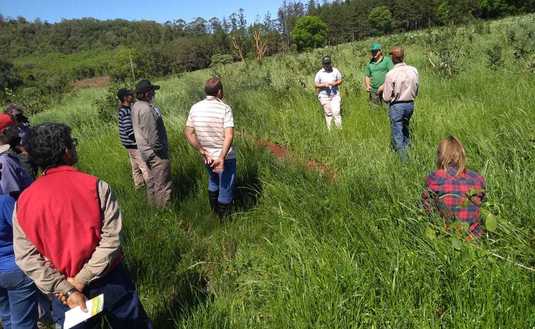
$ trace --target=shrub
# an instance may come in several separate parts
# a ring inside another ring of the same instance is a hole
[[[327,24],[321,20],[321,18],[314,16],[303,16],[298,19],[294,28],[292,32],[292,37],[297,46],[299,51],[321,47],[325,45],[327,40],[327,36],[328,28]]]
[[[220,65],[224,65],[229,64],[233,62],[233,56],[229,54],[216,54],[212,56],[211,59],[210,67],[212,67]]]
[[[503,51],[501,46],[497,44],[486,50],[487,62],[489,66],[492,70],[496,70],[503,65],[504,61],[503,56]]]
[[[378,6],[371,10],[368,17],[368,20],[372,28],[381,33],[385,33],[391,31],[392,23],[392,14],[388,7],[384,6]]]
[[[438,31],[433,31],[426,36],[428,48],[429,50],[428,61],[433,71],[437,73],[444,78],[450,78],[458,74],[462,67],[462,52],[463,48],[461,44],[457,42],[457,38],[456,29],[452,28],[445,28]]]
[[[117,92],[119,89],[124,87],[124,85],[116,82],[111,84],[110,84],[105,95],[95,101],[95,105],[97,109],[98,116],[100,120],[107,123],[116,122],[117,120],[117,111],[119,103],[117,96]]]
[[[0,58],[0,98],[4,99],[9,91],[13,91],[23,83],[19,76],[13,64]]]

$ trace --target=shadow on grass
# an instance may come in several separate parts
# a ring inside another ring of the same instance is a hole
[[[262,193],[262,183],[259,177],[258,168],[256,164],[250,164],[245,168],[245,172],[243,172],[237,177],[235,193],[234,205],[235,211],[244,212],[253,209],[257,204],[260,197]]]
[[[193,166],[189,166],[178,172],[172,174],[173,193],[172,200],[175,202],[180,203],[192,195],[196,192],[196,182],[198,178],[198,170]]]
[[[193,270],[189,270],[185,272],[168,275],[158,279],[152,284],[157,284],[162,290],[162,294],[157,297],[161,303],[155,314],[150,315],[154,328],[175,328],[180,321],[185,318],[190,311],[197,307],[206,303],[209,299],[208,284],[208,278],[201,273]],[[129,272],[132,279],[135,282],[150,280],[150,276],[154,276],[153,270],[151,266],[143,265],[147,262],[138,261],[134,258],[130,258],[128,264]],[[177,258],[172,258],[174,262],[180,262],[181,257]]]
[[[206,303],[209,297],[208,290],[208,279],[200,273],[196,272],[188,272],[183,274],[182,275],[178,283],[174,288],[174,292],[171,296],[166,296],[166,307],[152,317],[154,328],[175,328],[180,320],[185,318],[189,312],[198,306]]]

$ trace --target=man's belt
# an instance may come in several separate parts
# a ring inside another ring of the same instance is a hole
[[[414,103],[414,100],[409,100],[411,101],[395,101],[390,103],[390,105],[400,104],[407,103]]]

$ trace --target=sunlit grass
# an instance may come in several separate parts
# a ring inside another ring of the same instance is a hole
[[[119,197],[125,219],[124,243],[128,261],[144,303],[159,328],[177,327],[188,328],[533,328],[535,324],[535,274],[514,264],[535,267],[535,217],[533,191],[535,185],[534,76],[526,73],[508,51],[505,66],[494,72],[486,68],[484,51],[491,37],[502,41],[505,26],[515,23],[517,18],[494,23],[493,33],[482,35],[472,32],[460,74],[445,80],[429,68],[426,45],[418,41],[407,45],[407,61],[421,72],[421,87],[412,124],[414,138],[410,162],[403,166],[389,147],[390,133],[386,111],[370,111],[361,84],[365,50],[369,41],[289,57],[277,56],[260,66],[236,64],[162,80],[157,102],[164,112],[170,141],[174,182],[177,191],[175,201],[167,211],[148,208],[142,191],[133,191],[126,151],[120,146],[115,123],[101,121],[93,102],[105,92],[101,90],[84,90],[45,113],[32,118],[35,123],[49,120],[69,122],[80,141],[80,167],[109,182]],[[454,249],[451,238],[443,236],[431,241],[423,234],[428,225],[418,205],[424,177],[433,169],[437,142],[450,133],[460,138],[467,148],[469,167],[486,175],[489,208],[500,218],[498,232]],[[202,81],[215,72],[223,77],[228,102],[234,108],[237,136],[240,206],[236,215],[222,226],[210,213],[206,193],[206,174],[196,153],[188,146],[181,133],[190,106],[202,97]],[[311,85],[321,54],[329,53],[346,78],[343,93],[343,131],[328,132]],[[292,159],[278,160],[256,144],[255,139],[270,140],[288,147]],[[311,158],[335,171],[335,181],[305,168]],[[389,47],[399,36],[380,40]],[[521,18],[533,23],[533,15]],[[498,260],[491,252],[506,258]]]

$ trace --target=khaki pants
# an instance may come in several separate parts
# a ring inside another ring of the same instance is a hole
[[[337,128],[341,128],[342,124],[341,111],[341,98],[339,94],[331,96],[320,96],[319,99],[320,103],[323,107],[324,111],[327,128],[331,130],[331,125],[334,117],[334,121]]]
[[[172,188],[171,176],[170,161],[167,159],[162,159],[156,156],[147,162],[147,165],[149,169],[149,183],[147,187],[148,198],[151,203],[157,207],[163,208],[167,206],[171,198]]]
[[[127,149],[132,169],[132,175],[134,183],[135,188],[137,189],[145,185],[148,185],[149,177],[149,170],[138,149]]]

